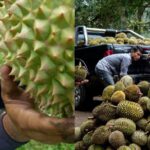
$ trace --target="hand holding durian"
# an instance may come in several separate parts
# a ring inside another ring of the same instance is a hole
[[[36,110],[33,105],[34,99],[30,98],[29,94],[24,92],[22,89],[20,89],[14,81],[12,76],[8,76],[11,70],[9,66],[4,66],[1,70],[1,78],[2,76],[1,84],[1,88],[2,96],[5,106],[7,114],[6,113],[2,120],[5,129],[8,135],[18,142],[23,142],[32,139],[46,143],[50,144],[54,144],[62,142],[71,142],[73,141],[74,133],[74,119],[72,118],[66,118],[60,119],[52,117],[50,117]],[[65,129],[67,125],[67,128],[64,133],[64,127]]]

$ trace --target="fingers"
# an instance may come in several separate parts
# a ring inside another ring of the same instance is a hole
[[[11,73],[11,68],[8,66],[6,65],[4,66],[0,69],[1,79],[2,77],[1,82],[1,87],[3,94],[6,93],[13,93],[11,92],[15,90],[17,86],[15,82],[13,81],[13,77],[11,76],[9,76],[10,71]]]
[[[75,82],[76,87],[77,86],[85,84],[89,82],[90,81],[86,79],[84,80],[79,82]]]

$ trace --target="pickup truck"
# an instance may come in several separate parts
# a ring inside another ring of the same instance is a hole
[[[133,37],[137,38],[135,39],[145,40],[145,38],[137,33],[131,30],[121,30],[90,28],[89,28],[85,26],[77,26],[75,32],[75,66],[76,64],[77,66],[80,61],[86,67],[88,71],[88,75],[87,78],[89,81],[88,83],[80,86],[76,86],[75,89],[75,109],[86,109],[90,107],[92,101],[94,96],[101,95],[104,88],[101,82],[96,75],[94,71],[96,63],[101,59],[106,56],[117,53],[129,53],[135,44],[129,44],[105,43],[101,43],[94,45],[90,45],[90,44],[89,40],[98,38],[101,39],[101,38],[114,37],[119,33],[124,33],[126,34],[128,38]],[[135,83],[137,83],[142,80],[146,80],[150,81],[150,61],[144,57],[150,54],[150,44],[138,43],[136,43],[139,47],[143,49],[143,54],[141,58],[138,62],[135,62],[129,67],[128,74],[132,76],[133,78]]]

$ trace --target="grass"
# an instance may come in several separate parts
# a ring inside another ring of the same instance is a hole
[[[39,142],[33,141],[33,140],[28,143],[17,149],[18,150],[74,150],[74,145],[72,144],[64,144],[64,143],[56,145],[51,145],[43,144]]]

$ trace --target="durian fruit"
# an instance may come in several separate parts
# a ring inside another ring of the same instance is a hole
[[[93,131],[92,131],[88,132],[88,133],[84,135],[82,140],[83,140],[84,145],[88,147],[89,146],[92,144],[91,138],[93,133]]]
[[[111,131],[109,127],[105,126],[101,126],[97,128],[94,132],[91,138],[93,144],[103,144],[107,142],[108,140],[108,138],[111,133]]]
[[[101,38],[100,43],[101,44],[106,44],[107,43],[107,39],[105,38]]]
[[[133,143],[129,145],[130,149],[133,150],[141,150],[141,147],[138,145],[134,143]]]
[[[150,123],[148,122],[145,127],[145,131],[146,131],[150,132]]]
[[[104,148],[103,147],[99,145],[94,144],[92,145],[87,149],[90,150],[104,150]]]
[[[130,149],[133,150],[141,150],[141,147],[138,145],[134,143],[133,143],[129,145]]]
[[[79,141],[75,143],[75,150],[87,150],[87,148],[84,144],[83,141]]]
[[[114,92],[115,91],[124,91],[125,87],[124,83],[120,80],[121,81],[117,81],[114,86],[115,86]]]
[[[92,46],[99,45],[101,41],[101,39],[100,38],[96,38],[94,39],[90,39],[89,41],[89,45]]]
[[[148,150],[150,150],[150,135],[149,135],[147,140],[147,144]]]
[[[114,125],[112,129],[115,131],[116,130],[118,130],[122,132],[127,135],[130,135],[134,133],[136,129],[136,125],[132,120],[125,118],[119,118],[115,120]]]
[[[126,99],[130,100],[131,101],[136,101],[137,102],[142,95],[142,94],[139,87],[136,85],[131,85],[127,87],[126,87],[124,91],[125,95],[126,95]]]
[[[113,127],[116,119],[113,119],[109,120],[106,124],[106,126],[111,127]]]
[[[148,139],[147,135],[142,131],[139,130],[135,131],[131,137],[132,138],[132,142],[141,146],[143,146],[147,144],[147,137]]]
[[[122,101],[125,100],[125,93],[122,91],[117,91],[115,92],[114,92],[111,98],[111,102],[117,104]]]
[[[129,43],[129,44],[133,45],[137,45],[138,43],[137,39],[134,37],[130,37],[128,41]]]
[[[150,88],[150,83],[147,81],[142,81],[138,83],[138,87],[139,87],[144,96],[147,96],[149,88]]]
[[[147,102],[147,110],[150,111],[150,100],[148,101]]]
[[[147,105],[150,101],[150,99],[146,96],[144,96],[140,98],[138,102],[142,107],[145,112],[147,109]]]
[[[2,9],[4,15],[0,15],[0,22],[2,27],[0,32],[1,36],[0,47],[1,51],[3,51],[5,56],[4,60],[6,64],[11,66],[12,70],[10,74],[15,76],[15,81],[20,81],[20,86],[25,85],[26,87],[26,92],[29,92],[31,96],[35,99],[35,102],[40,109],[44,112],[48,112],[49,115],[72,116],[74,109],[74,93],[73,95],[74,87],[74,17],[73,4],[71,0],[59,0],[51,2],[48,0],[16,0],[8,1],[4,0],[4,5]]]
[[[81,131],[80,127],[75,127],[75,135],[74,140],[76,141],[80,141],[82,137]]]
[[[126,75],[124,76],[119,80],[124,84],[125,88],[126,87],[134,84],[133,78],[131,76],[127,75]]]
[[[131,150],[129,146],[121,146],[116,150]]]
[[[128,118],[132,120],[137,121],[143,117],[144,116],[144,112],[141,106],[137,103],[125,100],[126,101],[122,101],[118,104],[117,108],[117,112],[119,116]]]
[[[121,146],[126,144],[126,141],[124,135],[121,131],[115,130],[117,131],[113,131],[109,136],[109,142],[112,146],[113,147],[116,149],[117,148]]]
[[[124,38],[124,44],[128,44],[129,43],[129,39],[128,38]]]
[[[117,45],[118,44],[124,44],[124,39],[122,38],[116,38]]]
[[[150,89],[149,87],[148,94],[147,96],[150,98]]]
[[[114,150],[112,147],[108,146],[107,146],[105,150]]]
[[[102,93],[102,99],[107,101],[108,99],[108,101],[111,100],[111,97],[114,92],[115,87],[112,85],[108,85],[110,86],[105,87]]]
[[[146,127],[148,123],[148,120],[144,118],[141,119],[136,122],[137,127],[140,129],[145,131]]]
[[[94,130],[95,126],[95,121],[91,119],[90,119],[88,120],[87,120],[81,123],[80,130],[81,128],[81,134],[83,135],[87,133],[92,130]]]
[[[116,106],[112,105],[111,103],[105,102],[103,103],[102,104],[95,107],[92,112],[93,116],[98,119],[105,122],[111,119],[114,119],[116,115]]]
[[[140,39],[137,39],[138,44],[142,45],[146,45],[145,44],[144,40]]]
[[[75,81],[81,81],[85,79],[86,79],[88,72],[86,68],[84,68],[86,67],[82,65],[80,61],[79,64],[80,65],[75,66]]]
[[[107,43],[114,44],[116,44],[117,43],[115,39],[116,38],[110,37],[105,38],[107,39]]]
[[[127,38],[127,35],[125,33],[121,32],[117,34],[116,34],[115,38]]]

